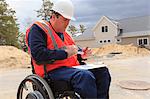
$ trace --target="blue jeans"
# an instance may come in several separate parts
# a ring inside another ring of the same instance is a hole
[[[111,78],[108,69],[106,67],[96,68],[98,69],[87,70],[72,68],[66,67],[62,67],[60,68],[59,68],[49,72],[49,76],[54,80],[61,80],[65,81],[70,82],[75,92],[76,92],[81,95],[82,98],[87,99],[91,98],[100,99],[109,99],[109,89]]]

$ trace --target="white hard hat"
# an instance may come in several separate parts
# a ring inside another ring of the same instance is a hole
[[[54,2],[54,6],[52,7],[52,11],[53,10],[58,13],[62,15],[64,17],[68,19],[75,20],[74,16],[73,18],[74,12],[74,7],[71,1],[69,0],[58,0],[55,4]]]

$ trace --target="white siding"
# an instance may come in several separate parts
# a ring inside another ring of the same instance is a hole
[[[94,34],[96,38],[95,40],[97,40],[95,41],[101,45],[109,43],[115,43],[115,41],[116,41],[114,37],[117,36],[117,28],[109,21],[105,18],[103,18],[96,28],[95,27]],[[108,26],[108,32],[102,32],[102,26]],[[105,42],[104,44],[105,39],[106,41],[110,40],[110,42]],[[100,43],[100,41],[103,41],[103,43]]]

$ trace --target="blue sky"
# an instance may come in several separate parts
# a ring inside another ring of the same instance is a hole
[[[76,21],[70,23],[76,25],[80,24],[84,24],[87,27],[93,27],[100,18],[100,17],[104,15],[112,19],[120,19],[129,17],[142,16],[146,15],[150,15],[150,0],[72,0],[72,1],[75,6],[75,15]],[[18,23],[20,24],[20,29],[23,33],[25,30],[25,28],[29,25],[26,23],[33,21],[38,20],[40,19],[37,19],[35,10],[37,10],[41,8],[42,0],[6,0],[6,1],[9,5],[12,8],[16,11],[16,15],[18,19]],[[50,0],[53,2],[58,1],[56,0]]]

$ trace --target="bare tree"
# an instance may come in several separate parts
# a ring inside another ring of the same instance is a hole
[[[71,24],[68,28],[68,31],[73,35],[71,36],[75,36],[75,35],[77,32],[78,31],[76,27],[72,25]]]
[[[25,33],[19,33],[18,37],[18,41],[20,46],[23,51],[27,52],[28,49],[26,45],[25,38]]]
[[[79,29],[82,34],[86,29],[84,25],[79,25],[79,28],[81,29]]]

